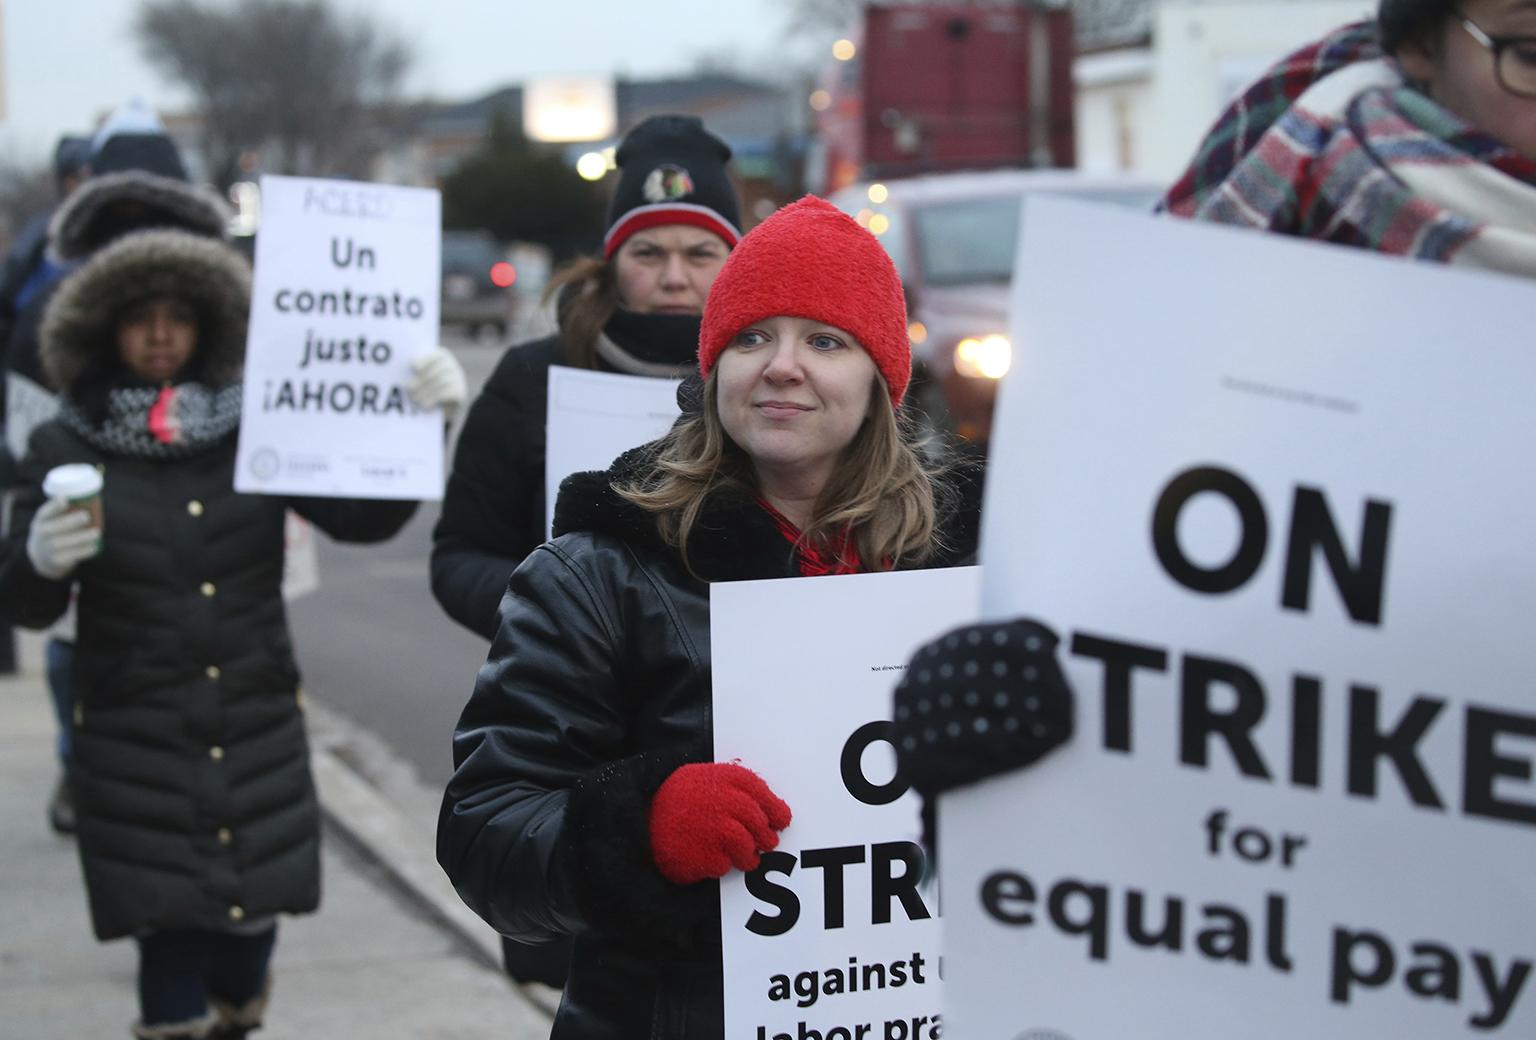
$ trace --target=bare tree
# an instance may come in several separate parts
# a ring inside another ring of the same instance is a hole
[[[845,31],[859,22],[864,7],[869,6],[867,0],[794,0],[789,6],[787,30],[790,36]]]
[[[399,37],[361,16],[340,16],[323,0],[245,0],[229,5],[196,0],[144,0],[134,27],[146,57],[164,76],[187,87],[195,96],[204,124],[204,148],[214,180],[224,186],[238,178],[243,152],[259,152],[263,170],[292,174],[360,174],[381,129],[391,119],[401,83],[411,61],[410,49]]]

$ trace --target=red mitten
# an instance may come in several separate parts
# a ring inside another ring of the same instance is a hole
[[[648,814],[652,855],[662,875],[675,884],[684,885],[725,875],[734,867],[747,872],[758,867],[760,852],[776,848],[779,834],[791,822],[791,811],[754,772],[733,763],[696,763],[682,766],[673,772],[656,792]]]

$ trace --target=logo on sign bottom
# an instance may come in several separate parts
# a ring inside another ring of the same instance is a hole
[[[270,448],[261,448],[254,452],[249,458],[249,467],[252,475],[261,480],[270,480],[278,474],[280,467],[280,458],[277,452]]]

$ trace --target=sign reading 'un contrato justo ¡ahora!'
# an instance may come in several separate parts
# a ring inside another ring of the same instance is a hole
[[[437,191],[328,180],[264,176],[261,183],[262,221],[258,236],[236,487],[249,492],[362,497],[434,499],[440,497],[444,471],[441,414],[416,409],[405,392],[412,359],[434,348],[438,339],[440,226]]]

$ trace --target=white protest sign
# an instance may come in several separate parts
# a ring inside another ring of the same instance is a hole
[[[572,473],[606,469],[621,453],[667,434],[680,412],[675,396],[680,380],[611,373],[551,365],[549,369],[546,456],[546,531],[551,528],[559,483]]]
[[[31,432],[35,427],[52,418],[60,409],[57,395],[17,370],[5,371],[6,414],[6,446],[14,458],[19,460],[25,457]]]
[[[312,524],[290,509],[285,513],[284,541],[285,545],[284,568],[280,592],[285,602],[292,602],[318,590],[320,585],[317,541]]]
[[[1521,1037],[1535,1036],[1536,674],[1528,627],[1536,612],[1535,500],[1526,457],[1535,437],[1535,285],[1263,235],[1057,203],[1029,203],[1017,275],[1014,342],[1023,346],[1000,403],[984,512],[984,614],[1037,616],[1056,630],[1078,710],[1075,739],[1036,766],[945,797],[941,805],[947,1027],[964,1039],[1170,1040]]]
[[[241,492],[395,499],[439,499],[443,480],[443,422],[440,412],[417,411],[405,393],[410,361],[437,346],[440,272],[440,203],[437,191],[342,181],[266,176],[261,179],[262,223],[258,236],[235,486]]]
[[[941,1031],[936,887],[920,884],[926,864],[920,842],[919,799],[895,779],[895,757],[889,741],[892,691],[908,658],[923,640],[976,617],[978,575],[974,568],[713,584],[710,593],[715,760],[738,760],[759,774],[791,808],[794,820],[752,875],[730,874],[721,884],[726,1037],[759,1040],[933,1040]]]

